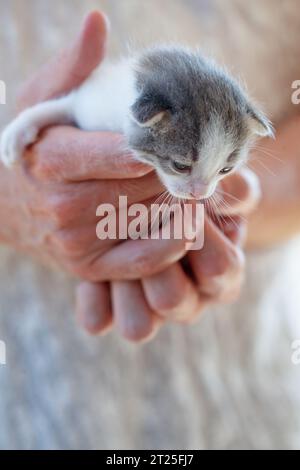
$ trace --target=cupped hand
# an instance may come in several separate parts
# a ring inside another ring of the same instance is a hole
[[[250,170],[245,169],[227,178],[226,183],[219,190],[220,201],[210,218],[207,213],[205,224],[205,240],[203,249],[198,251],[191,250],[180,262],[176,262],[160,272],[150,276],[145,276],[141,280],[106,283],[82,283],[78,286],[76,299],[78,323],[91,334],[106,334],[112,327],[116,327],[122,336],[131,341],[141,341],[150,340],[165,322],[190,323],[196,321],[205,309],[215,304],[233,302],[239,295],[244,277],[244,257],[242,246],[246,236],[247,226],[245,217],[254,210],[260,200],[260,190],[257,178]]]

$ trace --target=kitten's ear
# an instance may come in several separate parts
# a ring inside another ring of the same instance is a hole
[[[248,112],[249,118],[249,125],[252,132],[257,135],[263,137],[270,137],[274,138],[274,131],[271,123],[261,112],[256,110],[252,108],[250,108]]]
[[[156,125],[161,125],[166,124],[168,118],[170,113],[170,107],[168,103],[160,96],[152,94],[142,94],[136,101],[131,108],[131,117],[135,122],[135,123],[141,127],[148,128],[152,127]]]

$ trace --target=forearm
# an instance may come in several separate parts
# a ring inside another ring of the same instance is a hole
[[[296,115],[278,129],[275,141],[262,142],[258,145],[261,150],[255,151],[250,165],[259,177],[261,182],[262,190],[262,200],[259,207],[251,216],[249,220],[249,227],[248,248],[262,248],[283,242],[300,233],[300,116]]]

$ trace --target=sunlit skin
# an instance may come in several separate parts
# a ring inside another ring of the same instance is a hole
[[[56,127],[45,131],[38,142],[27,151],[24,165],[13,172],[0,168],[0,214],[3,221],[0,231],[1,240],[19,249],[27,251],[48,262],[55,262],[82,281],[77,290],[76,300],[78,323],[91,334],[107,333],[114,325],[126,339],[140,341],[152,338],[162,325],[169,321],[188,322],[195,321],[204,309],[214,303],[233,301],[238,296],[244,273],[244,258],[241,245],[245,238],[245,218],[257,205],[260,193],[256,178],[248,170],[229,176],[217,193],[219,210],[223,217],[221,225],[206,218],[204,250],[186,253],[185,240],[168,240],[154,243],[150,240],[125,241],[120,244],[116,241],[103,242],[96,238],[96,207],[103,202],[117,203],[118,194],[127,194],[129,202],[144,202],[157,197],[164,189],[151,169],[121,152],[122,136],[106,132],[88,133],[69,127]],[[23,109],[38,102],[65,93],[82,82],[101,61],[105,52],[106,26],[102,16],[95,12],[89,15],[78,38],[70,47],[48,64],[24,86],[19,99],[19,109]],[[193,280],[183,268],[181,260],[186,255],[193,273]]]

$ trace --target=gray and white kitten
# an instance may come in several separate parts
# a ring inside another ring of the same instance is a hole
[[[124,59],[116,63],[106,62],[100,65],[82,85],[68,95],[58,99],[44,102],[24,111],[5,129],[2,135],[0,152],[3,163],[10,166],[22,157],[24,148],[36,140],[41,129],[49,125],[73,123],[82,129],[88,131],[105,130],[122,132],[126,135],[129,147],[137,158],[153,166],[169,192],[176,197],[203,199],[212,195],[219,181],[246,161],[249,145],[254,137],[272,135],[272,127],[263,114],[254,107],[240,86],[221,69],[198,53],[179,47],[156,47],[145,52],[132,59]]]

